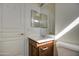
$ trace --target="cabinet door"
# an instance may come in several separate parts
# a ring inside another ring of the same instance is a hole
[[[33,45],[37,43],[33,42],[33,40],[29,39],[29,55],[32,56],[38,56],[39,54],[39,48]]]
[[[24,33],[23,35],[24,31],[24,23],[23,14],[24,10],[23,12],[24,5],[22,4],[10,3],[12,4],[3,4],[2,7],[2,12],[1,10],[2,14],[2,38],[0,40],[0,55],[24,55]]]
[[[38,54],[39,52],[37,47],[32,46],[32,56],[38,56]]]

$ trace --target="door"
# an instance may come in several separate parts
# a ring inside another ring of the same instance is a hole
[[[2,26],[2,22],[1,24],[2,20],[2,16],[1,18],[2,11],[1,13],[2,9],[2,4],[0,4],[0,39],[1,41],[2,33],[1,35]]]
[[[13,55],[17,56],[20,55],[24,55],[24,50],[25,52],[24,47],[24,43],[25,45],[24,40],[25,42],[24,37],[24,16],[23,18],[24,14],[23,15],[24,11],[23,8],[24,10],[24,5],[22,4],[10,3],[12,4],[2,4],[0,8],[0,18],[3,20],[0,20],[1,23],[0,24],[1,25],[0,28],[2,29],[0,33],[2,35],[0,39],[0,55],[10,55],[15,56]]]

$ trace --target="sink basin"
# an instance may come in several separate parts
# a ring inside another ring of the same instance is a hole
[[[47,38],[54,38],[56,36],[54,35],[47,35]]]
[[[56,36],[52,35],[48,35],[44,36],[41,36],[41,38],[54,38]]]

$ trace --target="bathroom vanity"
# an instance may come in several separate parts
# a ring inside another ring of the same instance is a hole
[[[44,4],[41,6],[39,6],[39,11],[34,9],[31,10],[31,28],[32,26],[31,31],[29,34],[31,35],[28,36],[29,42],[29,55],[32,56],[53,56],[54,54],[53,55],[54,51],[54,37],[55,31],[54,20],[54,10],[53,9],[55,8],[52,8],[53,7],[52,4]],[[52,14],[53,16],[53,17],[51,16]],[[50,6],[51,8],[49,9]]]
[[[48,39],[36,40],[34,39],[36,38],[31,37],[27,38],[29,39],[29,55],[32,56],[53,56],[54,54],[53,55],[54,51],[54,40]]]

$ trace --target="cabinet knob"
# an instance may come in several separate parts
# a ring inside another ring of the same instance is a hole
[[[19,34],[22,35],[24,35],[24,33]]]

